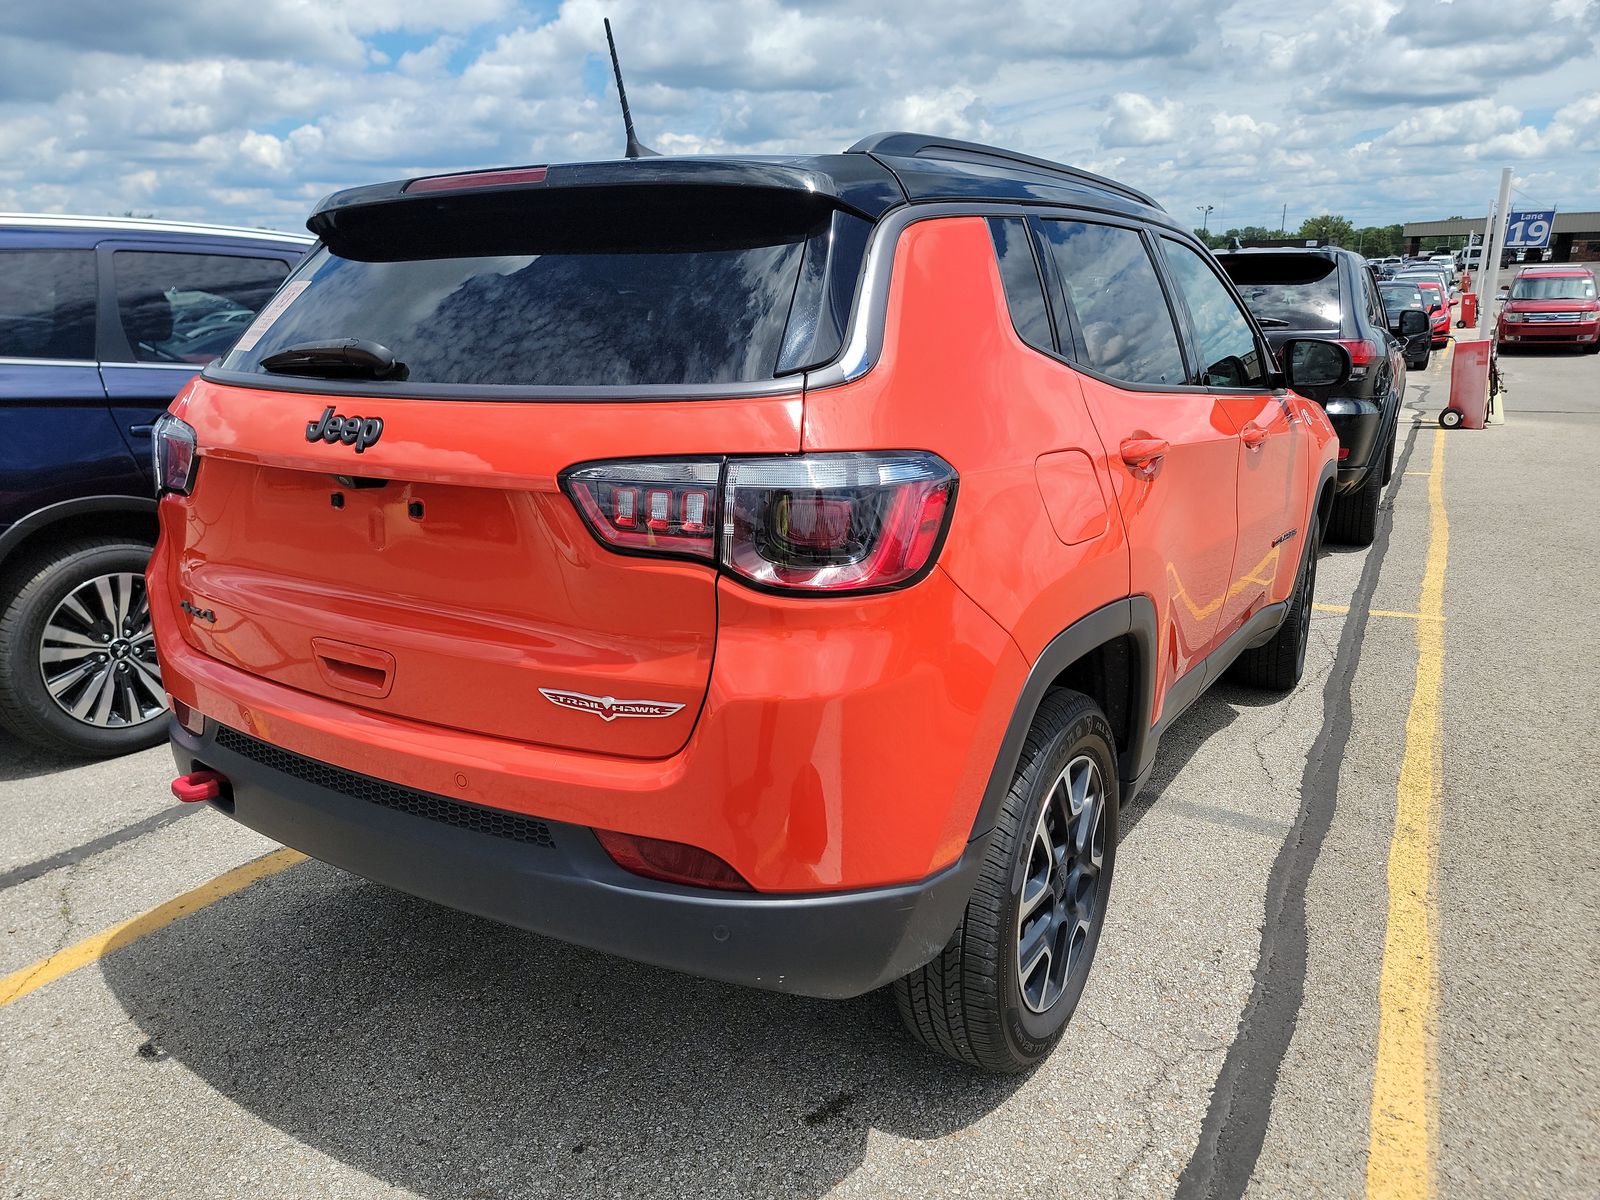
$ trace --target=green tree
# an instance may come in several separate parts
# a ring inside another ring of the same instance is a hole
[[[1228,243],[1228,239],[1225,235],[1203,229],[1195,226],[1192,231],[1195,236],[1213,250],[1225,247]]]
[[[1402,253],[1403,227],[1397,224],[1382,226],[1369,226],[1358,229],[1355,233],[1355,239],[1349,246],[1368,258]]]
[[[1306,218],[1294,236],[1303,239],[1314,239],[1330,244],[1354,248],[1356,231],[1352,222],[1341,216],[1326,214],[1321,216]]]

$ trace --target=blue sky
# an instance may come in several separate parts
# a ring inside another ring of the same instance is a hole
[[[616,156],[622,139],[600,18],[613,18],[641,139],[666,153],[832,151],[878,129],[911,129],[1004,144],[1108,173],[1148,191],[1186,220],[1209,203],[1211,229],[1338,211],[1364,224],[1484,212],[1504,164],[1516,169],[1518,199],[1526,205],[1600,209],[1600,0],[1406,2],[1257,0],[1129,1],[1113,6],[1025,0],[1000,8],[935,0],[710,2],[438,0],[64,0],[5,6],[0,15],[0,209],[120,213],[298,228],[317,198],[337,188],[403,175],[493,165]]]

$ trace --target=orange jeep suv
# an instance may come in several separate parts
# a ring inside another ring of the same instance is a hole
[[[1148,776],[1163,732],[1224,670],[1281,691],[1302,675],[1320,534],[1334,494],[1337,441],[1321,408],[1290,389],[1335,389],[1351,368],[1337,343],[1290,340],[1278,359],[1208,251],[1146,195],[1095,175],[1007,151],[907,134],[882,134],[835,155],[776,158],[654,158],[431,176],[335,193],[308,220],[320,242],[227,356],[182,393],[156,431],[161,537],[148,578],[182,796],[358,875],[493,919],[645,962],[756,987],[841,998],[891,984],[909,1028],[933,1047],[985,1070],[1019,1071],[1050,1051],[1077,1003],[1104,924],[1120,811]]]

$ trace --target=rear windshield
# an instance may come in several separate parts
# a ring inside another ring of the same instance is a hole
[[[1424,309],[1423,295],[1419,289],[1414,287],[1395,288],[1391,287],[1380,287],[1383,302],[1386,310],[1408,309]]]
[[[643,212],[618,235],[574,236],[578,219],[544,242],[522,230],[502,243],[515,253],[471,253],[500,243],[429,245],[428,256],[411,257],[402,238],[399,251],[375,255],[362,243],[346,258],[327,245],[315,251],[221,365],[223,372],[265,373],[262,360],[299,345],[348,338],[378,343],[403,364],[408,385],[605,386],[747,384],[813,366],[837,350],[844,323],[836,305],[848,312],[855,268],[836,261],[842,248],[860,258],[868,222],[812,209],[803,220],[686,231],[680,218],[654,239]]]
[[[1519,277],[1511,287],[1511,299],[1550,300],[1593,299],[1596,295],[1596,285],[1592,276],[1574,276],[1557,277]]]
[[[1298,254],[1294,255],[1250,255],[1224,256],[1221,261],[1250,309],[1266,328],[1325,329],[1341,326],[1341,289],[1335,261],[1315,255]]]

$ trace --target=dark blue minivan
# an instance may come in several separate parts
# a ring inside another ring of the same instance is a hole
[[[25,740],[66,754],[116,754],[154,744],[164,738],[164,697],[150,629],[142,573],[156,534],[149,437],[152,425],[191,376],[226,351],[313,243],[307,235],[147,220],[0,213],[0,722]]]

